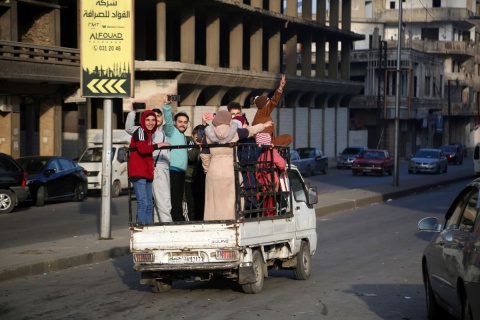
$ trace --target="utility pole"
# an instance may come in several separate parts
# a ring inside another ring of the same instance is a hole
[[[398,26],[397,57],[396,87],[395,104],[395,124],[394,161],[394,175],[393,186],[399,186],[399,157],[398,153],[399,147],[399,115],[400,93],[400,80],[401,58],[402,34],[402,0],[399,0],[399,19]]]

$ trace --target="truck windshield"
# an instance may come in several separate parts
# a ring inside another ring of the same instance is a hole
[[[103,148],[99,147],[95,147],[93,148],[88,148],[81,157],[79,161],[77,162],[92,162],[90,163],[102,162],[102,156]],[[112,148],[112,160],[113,160],[116,150],[116,148]]]

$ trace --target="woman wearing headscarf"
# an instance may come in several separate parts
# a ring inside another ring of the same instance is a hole
[[[235,218],[235,193],[234,164],[233,151],[231,147],[226,146],[224,147],[203,147],[201,155],[202,163],[204,169],[206,173],[204,220],[223,220]],[[252,136],[268,127],[274,124],[270,121],[246,128],[239,128],[237,124],[233,123],[231,113],[225,110],[218,112],[212,121],[213,126],[206,126],[203,144],[228,144]]]

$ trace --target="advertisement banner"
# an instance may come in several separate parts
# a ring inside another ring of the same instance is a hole
[[[82,0],[80,13],[81,19],[80,31],[81,35],[81,96],[86,97],[101,97],[118,98],[133,97],[134,71],[134,34],[133,29],[134,23],[133,0],[108,1],[100,0]]]

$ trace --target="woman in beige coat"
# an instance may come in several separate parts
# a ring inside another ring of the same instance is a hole
[[[233,151],[231,147],[220,147],[202,148],[201,156],[203,167],[206,173],[205,200],[204,220],[222,220],[235,219],[235,192]],[[218,112],[212,122],[213,126],[206,126],[203,143],[212,144],[225,144],[234,142],[252,136],[268,127],[272,126],[273,122],[269,121],[264,124],[259,124],[246,128],[239,128],[232,120],[231,114],[226,109]]]

